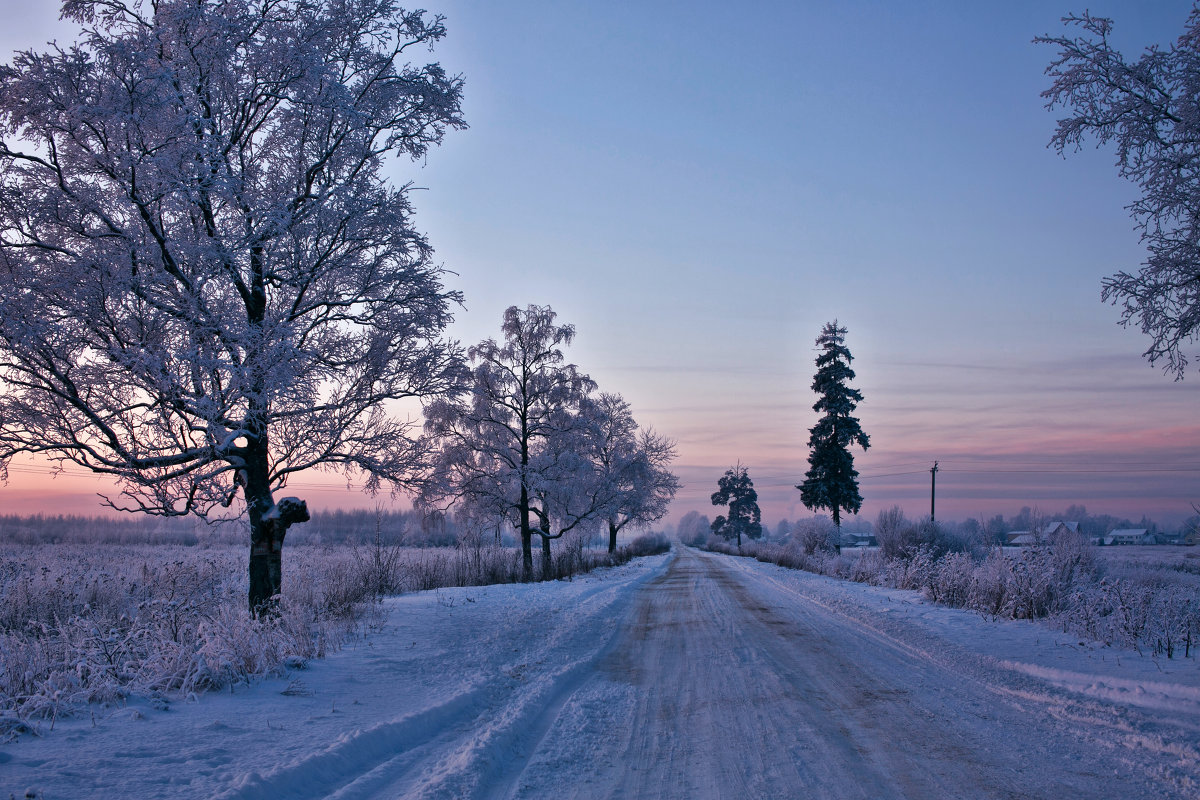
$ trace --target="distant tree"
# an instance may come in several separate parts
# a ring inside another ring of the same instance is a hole
[[[677,534],[681,542],[694,545],[702,545],[711,533],[710,523],[707,517],[694,510],[686,513],[680,520],[677,526]]]
[[[817,370],[812,385],[819,398],[812,408],[822,414],[810,432],[809,469],[802,484],[798,486],[802,501],[808,509],[829,509],[840,536],[841,510],[856,513],[863,504],[849,446],[856,443],[866,450],[869,446],[869,440],[853,413],[863,394],[847,385],[856,375],[849,365],[853,357],[844,342],[847,329],[834,322],[825,324],[816,342],[820,352],[816,359]]]
[[[1081,521],[1089,515],[1084,504],[1071,504],[1062,515],[1062,518],[1067,521]]]
[[[407,188],[388,185],[383,160],[390,154],[421,160],[448,128],[461,127],[461,83],[436,65],[412,66],[404,60],[415,47],[429,47],[445,35],[442,18],[399,9],[389,0],[244,0],[240,2],[69,0],[62,13],[84,29],[77,45],[18,53],[0,74],[0,479],[14,455],[35,454],[112,476],[124,490],[111,507],[160,515],[210,514],[243,497],[250,526],[249,604],[259,610],[281,589],[281,548],[288,525],[309,518],[304,501],[273,496],[297,472],[320,467],[366,477],[366,488],[413,485],[422,458],[407,421],[387,412],[388,401],[436,396],[454,388],[462,371],[457,348],[439,339],[458,295],[444,289],[427,241],[414,229]]]
[[[1078,150],[1087,137],[1116,144],[1118,173],[1139,186],[1142,195],[1128,207],[1150,255],[1136,274],[1121,271],[1103,281],[1102,299],[1121,305],[1123,326],[1135,322],[1152,340],[1144,354],[1152,364],[1165,358],[1164,370],[1181,380],[1188,360],[1181,345],[1195,340],[1200,320],[1200,159],[1200,116],[1196,112],[1196,99],[1200,91],[1200,5],[1190,12],[1183,35],[1169,49],[1149,48],[1137,61],[1129,62],[1108,42],[1113,20],[1084,14],[1064,17],[1064,24],[1082,29],[1083,36],[1039,36],[1034,42],[1059,47],[1059,55],[1046,70],[1054,82],[1043,94],[1049,109],[1066,108],[1071,115],[1059,121],[1051,143],[1060,155],[1069,148]]]
[[[792,523],[785,518],[778,523],[774,532],[774,538],[780,541],[784,541],[791,535],[793,528]]]
[[[1006,540],[1006,536],[1010,529],[1001,514],[997,514],[985,523],[984,528],[986,539],[990,544],[999,545],[1003,545]]]
[[[675,456],[674,442],[650,430],[639,430],[628,403],[618,394],[602,393],[589,406],[594,426],[593,459],[596,473],[592,483],[599,491],[607,493],[605,521],[608,529],[608,552],[615,553],[618,533],[627,526],[648,525],[664,517],[679,486],[679,480],[667,469]]]
[[[593,465],[587,454],[593,446],[591,422],[580,413],[596,385],[573,364],[567,364],[562,349],[574,339],[574,325],[557,325],[553,309],[530,304],[526,309],[510,306],[503,315],[503,344],[489,338],[467,351],[473,367],[467,393],[462,398],[439,398],[426,407],[426,431],[435,453],[432,471],[417,501],[423,506],[456,505],[471,517],[507,520],[520,535],[524,576],[532,578],[532,539],[535,534],[543,539],[543,575],[550,576],[550,541],[585,523],[600,520],[609,507],[610,496],[591,487]]]
[[[713,505],[729,505],[728,516],[718,515],[711,525],[712,531],[727,540],[736,539],[739,548],[743,534],[750,539],[757,539],[762,536],[761,513],[757,501],[757,495],[746,468],[739,464],[726,472],[719,482],[719,489],[710,497]]]

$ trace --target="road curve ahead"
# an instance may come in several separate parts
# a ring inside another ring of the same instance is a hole
[[[878,632],[805,595],[794,581],[773,579],[779,572],[747,560],[677,548],[680,552],[662,575],[640,587],[614,640],[589,676],[546,712],[553,715],[530,756],[514,769],[505,793],[518,797],[591,798],[1032,798],[1138,798],[1187,796],[1139,765],[1117,759],[1094,738],[1108,724],[1101,709],[1079,709],[1016,685],[1006,685],[986,668],[947,667],[923,649]]]

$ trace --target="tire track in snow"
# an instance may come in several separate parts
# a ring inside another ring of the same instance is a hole
[[[253,772],[240,776],[229,790],[217,796],[221,800],[351,800],[380,797],[496,797],[495,788],[512,782],[550,724],[558,708],[591,671],[616,638],[617,620],[639,586],[666,568],[666,560],[659,567],[618,582],[599,581],[574,596],[568,616],[551,620],[543,642],[490,662],[498,666],[494,674],[485,674],[463,692],[424,710],[343,735],[322,750],[265,773]],[[542,621],[536,612],[525,615],[523,622]]]

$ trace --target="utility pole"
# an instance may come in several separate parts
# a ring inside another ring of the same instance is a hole
[[[938,463],[935,459],[934,464],[930,471],[931,473],[931,510],[930,517],[932,523],[935,519],[935,506],[936,484],[936,474],[939,470]]]

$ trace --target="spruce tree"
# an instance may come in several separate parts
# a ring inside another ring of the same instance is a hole
[[[847,329],[839,326],[836,321],[825,324],[816,342],[820,352],[816,360],[817,369],[811,388],[820,396],[813,409],[823,414],[810,431],[808,469],[803,483],[797,487],[801,492],[801,500],[810,510],[825,509],[830,511],[840,537],[841,511],[856,513],[862,504],[850,446],[857,442],[865,451],[869,446],[869,440],[853,413],[863,398],[861,392],[846,385],[856,376],[850,365],[853,357],[844,342]]]

